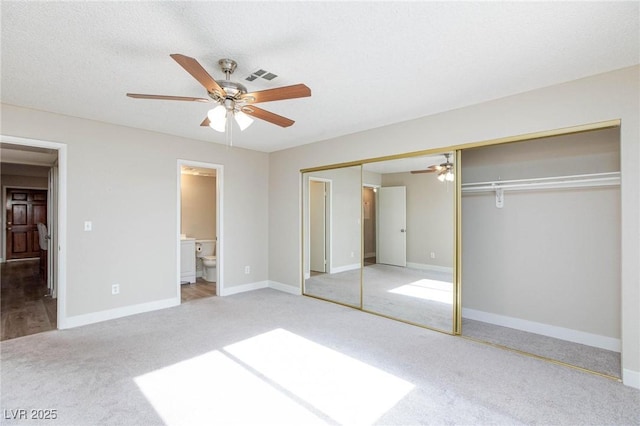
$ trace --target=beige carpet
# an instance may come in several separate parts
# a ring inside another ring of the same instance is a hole
[[[621,378],[621,358],[620,353],[546,336],[464,318],[462,326],[462,334],[469,337],[548,358],[618,378]]]
[[[422,424],[544,424],[565,425],[640,424],[640,391],[608,379],[466,340],[314,299],[266,289],[231,296],[202,299],[172,308],[64,331],[53,331],[2,342],[1,405],[4,414],[23,409],[56,409],[57,420],[32,421],[3,419],[2,424],[116,425],[355,424],[413,425]]]

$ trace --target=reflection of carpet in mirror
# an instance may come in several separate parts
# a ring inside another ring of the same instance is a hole
[[[363,309],[402,320],[450,332],[453,325],[453,310],[452,275],[448,273],[429,271],[379,264],[364,267],[363,288]],[[305,294],[314,296],[358,307],[360,303],[360,269],[346,272],[312,277],[305,282]]]
[[[363,309],[369,311],[378,313],[402,320],[450,332],[453,328],[453,296],[452,273],[447,273],[378,264],[364,268],[363,293]]]
[[[360,269],[331,274],[327,273],[319,275],[313,275],[305,281],[304,290],[305,294],[318,297],[340,303],[359,307],[360,301]]]

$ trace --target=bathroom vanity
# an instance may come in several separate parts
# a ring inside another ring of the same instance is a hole
[[[180,260],[180,284],[195,283],[196,279],[196,258],[195,254],[196,252],[195,245],[196,243],[195,238],[190,238],[186,237],[181,239]]]

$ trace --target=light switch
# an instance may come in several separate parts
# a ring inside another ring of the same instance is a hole
[[[90,221],[85,221],[84,224],[84,231],[91,231],[92,229],[92,222]]]

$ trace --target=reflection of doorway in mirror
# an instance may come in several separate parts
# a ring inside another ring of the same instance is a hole
[[[377,189],[374,187],[363,186],[363,224],[364,266],[372,265],[376,263],[376,191]]]
[[[311,275],[327,272],[327,232],[328,228],[327,223],[327,188],[328,182],[323,181],[309,180],[309,233],[310,247],[310,271]]]

